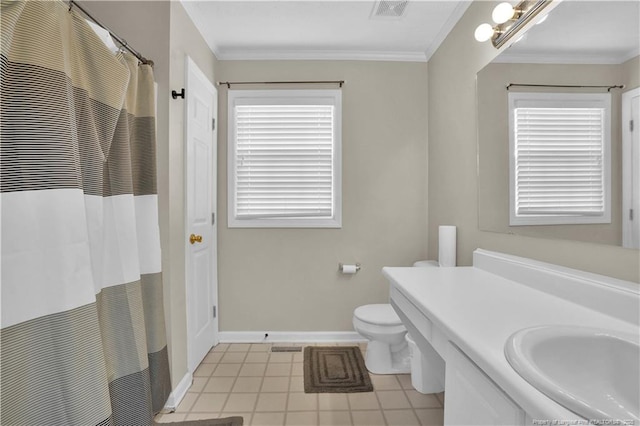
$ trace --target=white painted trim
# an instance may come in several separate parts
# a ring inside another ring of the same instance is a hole
[[[583,306],[606,315],[634,324],[640,324],[640,306],[639,302],[640,290],[636,283],[574,269],[526,258],[480,249],[476,249],[473,254],[473,263],[474,267]]]
[[[282,342],[302,343],[311,342],[364,342],[368,341],[355,331],[350,332],[338,331],[328,331],[324,332],[312,331],[307,332],[301,331],[280,331],[276,332],[268,331],[221,331],[219,335],[221,343],[259,343]],[[265,334],[269,335],[265,339]]]
[[[427,62],[428,59],[424,52],[419,52],[407,51],[403,52],[393,51],[352,51],[330,50],[270,50],[248,49],[234,49],[232,50],[217,51],[216,56],[219,60],[350,60],[375,61]]]
[[[611,93],[549,93],[509,92],[508,97],[509,165],[509,226],[536,225],[579,224],[611,223]],[[518,215],[516,201],[520,193],[517,189],[519,181],[516,171],[516,151],[519,141],[516,137],[516,113],[517,108],[600,108],[604,109],[602,148],[602,189],[604,193],[604,202],[603,211],[598,215],[589,215],[580,213],[568,214],[555,213],[546,215],[542,214],[527,213]]]
[[[438,33],[434,38],[425,53],[425,61],[428,61],[437,50],[448,35],[458,22],[472,2],[470,1],[460,1]]]
[[[227,227],[232,228],[342,228],[342,93],[340,89],[325,89],[323,90],[232,90],[228,92],[227,109],[228,113],[227,158],[227,196],[228,200]],[[333,215],[329,217],[278,217],[270,218],[262,217],[237,219],[236,212],[237,147],[236,138],[236,106],[242,105],[329,105],[334,107],[333,136],[333,157],[332,166],[333,178],[332,191]]]
[[[621,56],[607,55],[598,55],[560,54],[556,55],[552,54],[543,55],[521,54],[508,54],[505,52],[494,59],[491,63],[521,63],[544,64],[611,64],[615,65],[623,63],[636,56],[627,57],[628,55]]]
[[[637,248],[636,244],[640,244],[640,241],[635,241],[633,233],[633,221],[629,219],[629,212],[633,207],[633,171],[634,167],[638,167],[638,160],[634,161],[632,138],[633,133],[629,128],[629,123],[632,118],[632,99],[640,95],[640,88],[636,88],[623,93],[622,94],[621,106],[622,110],[622,213],[622,246],[626,248]],[[633,123],[636,127],[635,132],[640,131],[640,123]],[[637,216],[640,212],[635,211],[636,219],[638,220]]]
[[[219,49],[213,40],[210,40],[201,30],[201,28],[206,28],[206,23],[200,22],[202,21],[201,16],[203,16],[199,14],[199,9],[196,2],[185,0],[179,0],[184,9],[189,17],[193,23],[196,29],[210,49],[214,56],[218,59],[220,58]]]
[[[427,62],[439,47],[469,7],[472,1],[461,1],[456,7],[433,40],[426,51],[356,51],[334,50],[274,50],[266,51],[262,49],[245,49],[241,48],[231,49],[222,49],[212,40],[203,33],[200,28],[205,28],[206,24],[201,16],[195,2],[180,0],[182,5],[216,58],[220,60],[341,60],[419,62]]]
[[[636,50],[630,50],[623,55],[619,56],[620,64],[624,63],[640,55],[640,51]]]
[[[170,412],[174,411],[185,396],[193,381],[193,377],[191,372],[187,372],[180,382],[178,384],[172,391],[169,396],[165,404],[164,409]]]
[[[207,118],[207,126],[214,118],[217,122],[217,90],[215,86],[190,56],[185,55],[184,81],[186,98],[183,104],[184,111],[183,128],[184,157],[183,161],[185,173],[183,201],[185,206],[184,213],[184,257],[185,265],[184,282],[186,294],[187,318],[187,361],[189,369],[195,370],[206,354],[204,346],[210,347],[216,344],[216,337],[218,333],[218,318],[212,318],[208,328],[207,332],[200,332],[199,338],[195,329],[196,319],[192,317],[195,313],[196,295],[193,288],[194,273],[190,268],[193,254],[191,244],[186,236],[194,230],[195,207],[188,207],[196,204],[189,201],[195,196],[194,192],[195,184],[191,182],[196,176],[186,172],[194,169],[194,165],[189,162],[194,159],[193,146],[190,142],[194,133],[191,116],[194,106],[190,100],[194,93],[195,88],[207,91],[210,97],[211,116]],[[218,302],[217,255],[217,223],[213,224],[208,222],[208,217],[205,225],[197,225],[205,241],[209,241],[209,259],[211,295],[207,311],[211,312]],[[211,214],[218,215],[217,208],[216,192],[217,184],[217,130],[212,129],[211,137],[211,156],[208,164],[209,182],[213,195],[209,203]]]

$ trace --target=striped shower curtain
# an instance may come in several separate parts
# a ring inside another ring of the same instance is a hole
[[[1,148],[0,152],[1,228],[1,425],[142,425],[151,423],[153,414],[161,409],[171,391],[163,308],[156,182],[154,91],[152,67],[139,64],[132,55],[110,52],[82,17],[61,1],[1,1]]]

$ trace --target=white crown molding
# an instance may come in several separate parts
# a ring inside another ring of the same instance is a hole
[[[427,58],[423,52],[372,51],[345,51],[323,50],[274,50],[252,49],[230,49],[217,52],[216,55],[217,59],[222,60],[351,60],[374,61],[426,62]]]
[[[569,54],[545,54],[541,55],[529,54],[507,54],[504,52],[494,59],[492,63],[519,63],[542,64],[620,64],[638,55],[591,55]]]
[[[197,4],[194,2],[183,0],[170,0],[173,1],[179,1],[189,17],[193,24],[196,29],[210,49],[216,59],[219,59],[219,50],[218,46],[203,33],[200,28],[206,28],[206,25],[202,25],[203,23],[198,12]]]
[[[220,54],[219,49],[216,44],[212,41],[208,41],[203,35],[203,40],[204,38],[207,45],[208,45],[211,51],[216,59],[220,59]]]
[[[627,62],[627,61],[632,59],[640,55],[640,52],[637,50],[633,50],[633,49],[628,52],[627,51],[624,55],[620,56],[621,61],[619,62],[622,63]]]
[[[347,332],[334,331],[320,332],[280,331],[276,332],[268,331],[222,331],[218,333],[220,343],[268,343],[275,342],[280,343],[287,342],[291,343],[328,342],[365,342],[366,340],[355,331]],[[265,334],[269,335],[265,339]]]
[[[330,50],[298,50],[280,49],[274,50],[270,49],[240,48],[222,48],[202,32],[200,28],[207,28],[206,22],[202,22],[202,16],[196,3],[185,0],[173,0],[180,1],[183,7],[214,55],[219,60],[339,60],[372,61],[421,62],[427,62],[459,20],[472,2],[467,0],[458,2],[454,10],[442,27],[426,51],[360,51]]]
[[[469,6],[471,5],[472,1],[460,1],[457,5],[453,12],[449,17],[429,46],[425,52],[426,61],[428,61],[437,50],[441,44],[446,38],[450,32],[464,14]]]

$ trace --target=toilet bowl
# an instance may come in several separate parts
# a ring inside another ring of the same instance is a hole
[[[368,340],[365,362],[367,369],[374,374],[404,374],[410,372],[409,350],[405,337],[407,331],[390,304],[370,304],[356,308],[353,317],[353,324],[356,331]]]
[[[368,340],[365,362],[367,369],[374,374],[405,374],[411,372],[411,357],[406,337],[407,331],[402,322],[390,304],[372,304],[358,307],[354,310],[353,321],[354,329],[362,336]],[[412,266],[417,267],[437,267],[438,263],[434,261],[418,261]]]

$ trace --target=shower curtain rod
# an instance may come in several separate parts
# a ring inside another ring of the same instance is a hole
[[[112,38],[121,45],[121,47],[125,49],[135,56],[141,63],[149,65],[153,67],[154,63],[153,61],[148,59],[143,56],[137,51],[128,45],[125,39],[123,39],[105,25],[99,21],[90,14],[75,0],[69,0],[69,10],[70,12],[74,6],[78,9],[88,18],[108,32]]]
[[[511,83],[506,86],[506,90],[510,90],[509,89],[514,86],[527,87],[544,87],[567,88],[602,88],[602,89],[606,88],[608,92],[615,88],[623,89],[626,86],[622,85],[560,85],[538,84],[527,84]]]
[[[229,90],[232,85],[255,84],[262,84],[266,85],[277,84],[338,84],[340,88],[345,84],[345,80],[339,80],[335,81],[277,81],[255,82],[219,82],[217,83],[219,86],[226,85]]]

